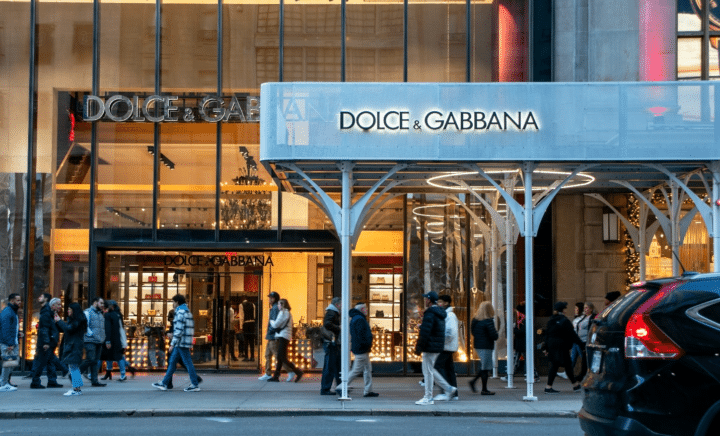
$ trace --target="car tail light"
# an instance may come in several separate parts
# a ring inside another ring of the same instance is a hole
[[[677,359],[683,355],[684,351],[663,332],[650,318],[650,311],[679,285],[679,281],[663,288],[639,307],[630,318],[625,328],[625,354],[627,359]]]

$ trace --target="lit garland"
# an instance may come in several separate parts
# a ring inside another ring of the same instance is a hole
[[[640,255],[635,248],[632,239],[624,225],[623,227],[625,250],[626,292],[630,289],[630,284],[637,282],[640,278],[639,274],[640,270]],[[627,212],[629,221],[634,227],[639,227],[639,217],[640,213],[639,200],[634,195],[630,194],[628,197],[628,207]]]

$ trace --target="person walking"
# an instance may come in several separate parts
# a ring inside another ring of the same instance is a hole
[[[377,397],[380,395],[372,390],[372,367],[370,359],[370,353],[373,343],[373,335],[369,324],[367,320],[368,312],[366,303],[357,303],[354,308],[349,311],[350,322],[349,325],[351,341],[351,350],[354,356],[353,365],[347,381],[348,387],[353,380],[362,374],[364,381],[364,397]],[[335,392],[340,396],[341,394],[339,387]]]
[[[245,349],[245,353],[246,357],[241,360],[244,362],[254,361],[256,336],[257,329],[256,324],[256,306],[245,298],[238,310],[243,310],[243,334]]]
[[[567,306],[566,302],[560,301],[555,303],[553,314],[549,320],[545,332],[545,338],[542,349],[545,355],[549,357],[550,363],[550,369],[547,384],[545,390],[545,394],[556,394],[560,392],[552,388],[553,383],[559,367],[564,367],[569,378],[573,386],[573,391],[580,392],[581,388],[580,384],[576,380],[573,372],[571,368],[570,350],[575,342],[582,347],[585,347],[574,330],[571,322],[563,313]]]
[[[90,374],[91,386],[96,387],[105,387],[106,383],[100,383],[98,379],[98,370],[102,349],[105,345],[105,320],[103,310],[105,301],[102,298],[94,297],[90,307],[84,311],[88,326],[84,339],[85,359],[80,366],[80,371],[83,375],[89,368]]]
[[[443,390],[446,395],[450,398],[455,395],[457,388],[450,385],[434,367],[439,354],[444,350],[445,340],[445,320],[448,313],[437,305],[438,295],[435,291],[431,291],[423,295],[426,309],[424,313],[415,349],[415,355],[422,355],[422,368],[425,386],[424,385],[425,392],[423,398],[414,403],[418,405],[434,405],[433,394],[434,383],[437,383]]]
[[[588,339],[589,329],[592,321],[596,316],[594,303],[590,302],[585,302],[581,311],[582,315],[573,319],[573,326],[576,333],[584,345],[586,344]],[[584,378],[587,372],[587,354],[582,350],[581,346],[575,343],[571,350],[571,361],[572,369],[574,370],[578,357],[580,357],[581,363],[580,373],[575,377],[579,382]]]
[[[437,359],[434,367],[447,382],[453,387],[457,387],[457,380],[454,365],[453,355],[459,349],[459,323],[452,306],[452,297],[447,294],[440,295],[437,303],[439,307],[445,310],[447,315],[445,321],[445,344],[443,350],[439,355]],[[451,399],[445,393],[441,393],[434,397],[434,401],[438,401],[459,400],[457,388],[454,395]]]
[[[335,391],[331,390],[334,379],[336,386],[339,386],[341,382],[340,377],[341,355],[340,354],[340,338],[341,318],[340,313],[342,302],[341,297],[334,297],[326,309],[323,321],[323,346],[325,353],[324,362],[322,370],[320,395],[336,395]]]
[[[233,326],[235,318],[235,312],[230,301],[225,301],[225,313],[223,333],[222,360],[226,360],[229,356],[229,360],[234,361],[239,361],[235,354],[235,332]]]
[[[279,313],[279,305],[280,295],[276,292],[273,291],[268,294],[270,308],[266,332],[265,338],[267,342],[265,350],[265,372],[258,379],[262,381],[268,380],[272,377],[273,369],[271,364],[273,356],[278,362],[278,344],[276,340],[276,329],[272,327],[272,322],[276,319]],[[287,382],[292,381],[294,377],[294,374],[290,368],[285,365],[285,369],[288,373]]]
[[[485,301],[481,303],[476,312],[471,323],[471,330],[473,337],[473,346],[480,361],[480,368],[474,379],[469,382],[470,387],[473,392],[477,392],[476,383],[479,378],[482,380],[482,386],[481,395],[494,395],[495,393],[487,389],[487,384],[489,377],[490,370],[492,370],[493,364],[492,354],[494,349],[495,342],[498,338],[498,333],[495,326],[495,311],[490,301]]]
[[[101,359],[106,362],[106,372],[102,379],[105,380],[112,380],[112,374],[113,362],[117,362],[120,372],[120,380],[126,380],[126,372],[124,354],[124,347],[121,332],[123,328],[120,314],[116,309],[117,305],[114,300],[106,300],[105,305],[107,310],[104,315],[105,333],[105,343],[101,353]]]
[[[274,376],[267,380],[269,382],[279,382],[282,367],[284,366],[290,369],[296,375],[294,382],[299,382],[304,373],[291,362],[288,357],[288,347],[289,343],[292,338],[293,320],[289,303],[286,299],[280,299],[278,303],[278,314],[275,320],[271,321],[271,325],[275,331],[275,340],[277,344],[277,361]]]
[[[83,311],[78,303],[71,303],[68,308],[67,315],[67,321],[63,321],[58,314],[55,314],[54,320],[58,327],[64,332],[63,339],[63,362],[68,365],[72,384],[72,388],[63,395],[68,396],[75,396],[82,395],[81,387],[84,385],[81,374],[80,366],[83,361],[83,353],[85,345],[84,338],[87,331],[87,320]]]
[[[186,392],[195,392],[200,391],[199,384],[200,383],[191,358],[190,349],[192,347],[194,334],[194,320],[192,314],[187,306],[185,297],[181,294],[176,294],[172,299],[175,312],[175,316],[173,322],[173,336],[169,347],[170,357],[166,374],[161,382],[152,383],[152,386],[161,390],[167,390],[177,366],[178,361],[182,360],[188,371],[191,384],[183,390]]]
[[[60,303],[60,299],[53,299],[50,294],[44,293],[37,299],[41,306],[40,314],[37,331],[36,351],[31,372],[32,381],[30,385],[31,389],[42,389],[46,388],[41,383],[40,377],[44,369],[46,369],[48,382],[46,387],[53,388],[61,388],[63,386],[57,382],[56,368],[58,359],[54,352],[59,342],[59,332],[54,320],[55,312],[54,308],[59,310]]]
[[[18,293],[12,293],[8,296],[7,305],[0,313],[0,355],[3,363],[0,375],[0,392],[9,392],[16,391],[17,387],[10,385],[10,375],[15,366],[5,366],[5,362],[15,362],[19,361],[19,338],[25,336],[19,329],[18,311],[22,304],[21,297]]]

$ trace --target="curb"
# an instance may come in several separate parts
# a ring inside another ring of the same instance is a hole
[[[417,410],[338,410],[316,409],[220,409],[194,410],[157,409],[145,409],[141,410],[61,411],[28,411],[0,412],[0,420],[13,419],[71,419],[94,418],[137,418],[162,417],[266,417],[270,414],[274,416],[398,416],[402,417],[415,416],[465,417],[506,418],[577,418],[579,413],[566,411],[529,413],[525,412],[440,411],[436,410],[421,411]]]

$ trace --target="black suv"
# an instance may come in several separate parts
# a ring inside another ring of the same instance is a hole
[[[680,277],[641,282],[633,285],[630,291],[607,308],[594,320],[589,333],[586,351],[590,370],[583,382],[583,407],[579,413],[580,425],[587,435],[690,435],[701,436],[720,435],[720,274],[687,273]]]

